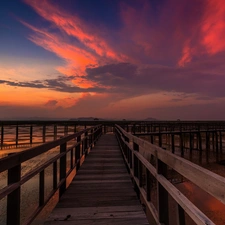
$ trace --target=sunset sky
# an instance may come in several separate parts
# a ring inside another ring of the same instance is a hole
[[[150,117],[165,120],[225,120],[225,0],[60,0],[56,1],[50,0],[2,0],[0,6],[0,119],[40,117],[57,118],[94,117],[128,119],[143,119]]]

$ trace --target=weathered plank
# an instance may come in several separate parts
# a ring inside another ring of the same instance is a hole
[[[46,225],[55,224],[73,224],[86,225],[99,224],[132,225],[145,225],[149,224],[135,192],[129,175],[127,171],[119,148],[114,134],[108,134],[102,136],[95,147],[89,154],[70,186],[62,196],[59,202],[45,223]]]

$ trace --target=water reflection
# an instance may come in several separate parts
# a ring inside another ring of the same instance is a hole
[[[176,186],[183,194],[205,214],[216,224],[219,225],[224,225],[225,223],[225,205],[221,203],[221,202],[204,191],[197,186],[190,182],[185,182],[183,183],[177,184]]]

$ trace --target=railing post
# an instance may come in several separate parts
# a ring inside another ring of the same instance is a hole
[[[68,125],[64,125],[64,135],[68,135]]]
[[[218,139],[218,133],[219,132],[215,131],[215,137],[216,141],[215,139],[216,143],[216,160],[218,163],[219,159],[219,154],[218,156],[219,152]]]
[[[180,151],[181,157],[184,157],[184,152],[183,139],[183,134],[184,133],[180,132]]]
[[[201,164],[202,160],[202,140],[201,133],[199,130],[198,136],[199,148],[199,154],[200,152],[199,156],[199,160]]]
[[[91,129],[89,136],[89,146],[91,150],[93,146],[92,141],[93,143],[93,129]]]
[[[42,170],[39,175],[39,206],[42,206],[44,203],[45,198],[44,197],[45,184],[44,180],[45,182],[44,175],[44,170]]]
[[[134,168],[134,176],[137,177],[138,177],[138,160],[136,156],[134,154],[133,160],[134,158],[134,164],[133,162]],[[133,150],[138,152],[139,150],[139,148],[138,143],[137,145],[134,141],[133,143]]]
[[[1,130],[1,150],[3,148],[4,140],[4,125],[2,123]]]
[[[77,139],[77,143],[79,143],[76,147],[75,152],[76,167],[77,171],[79,169],[80,165],[80,160],[79,162],[80,158],[80,143],[79,142],[81,141],[81,136],[78,136]]]
[[[129,149],[128,145],[127,146],[124,142],[124,150],[122,151],[125,151],[125,154],[128,164],[130,164],[130,158]],[[127,143],[128,144],[129,144],[129,138],[125,136],[124,135],[124,139]]]
[[[134,167],[133,165],[134,176],[138,178],[139,181],[139,185],[142,185],[140,175],[141,172],[142,174],[142,170],[140,168],[140,163],[137,157],[133,154],[133,158],[134,162],[133,163]],[[134,182],[135,190],[137,194],[138,198],[140,198],[140,192],[138,186],[137,187],[136,182]],[[134,142],[133,143],[133,150],[138,152],[139,150],[139,145]]]
[[[104,134],[106,134],[106,125],[104,125]]]
[[[84,147],[84,151],[86,156],[88,153],[88,131],[86,131],[85,134]]]
[[[18,142],[19,134],[19,128],[17,124],[16,127],[16,148],[18,146]]]
[[[58,139],[57,138],[57,125],[54,125],[54,140]]]
[[[74,148],[72,148],[70,152],[70,169],[73,169],[74,165],[74,159],[73,161],[74,157]]]
[[[169,216],[168,199],[168,193],[164,187],[157,181],[157,187],[158,193],[157,191],[158,199],[158,208],[159,218],[159,222],[164,224],[165,225],[169,225]],[[158,158],[157,163],[157,172],[165,177],[167,177],[167,165],[160,160]]]
[[[190,156],[192,156],[193,144],[193,136],[191,131],[189,134],[189,152]]]
[[[148,169],[146,167],[146,195],[147,201],[151,201],[151,186],[150,177],[150,173]]]
[[[151,144],[154,144],[154,135],[152,135],[150,136],[151,140]]]
[[[206,161],[208,164],[209,160],[209,152],[210,146],[209,148],[210,144],[210,138],[209,140],[210,136],[209,138],[209,132],[206,131],[206,135],[205,133],[206,139]]]
[[[61,182],[64,178],[65,179],[63,183],[60,188],[59,193],[60,196],[65,192],[66,188],[66,154],[60,158],[60,180]],[[60,153],[62,153],[66,152],[67,147],[67,143],[64,143],[60,145]]]
[[[177,224],[180,225],[185,225],[186,224],[185,219],[185,215],[184,210],[178,203],[177,206]]]
[[[46,125],[43,125],[43,130],[42,135],[43,143],[47,142],[46,141]]]
[[[30,129],[30,145],[32,145],[33,141],[33,126],[31,124]]]
[[[140,160],[138,160],[138,175],[139,183],[139,187],[142,187],[143,186],[142,173],[142,164]]]
[[[175,147],[174,138],[174,134],[171,134],[171,141],[172,149],[172,153],[175,153]]]
[[[97,139],[97,135],[96,128],[94,128],[94,134],[93,132],[94,139],[93,140],[95,146],[97,140],[95,139]]]
[[[7,225],[20,225],[20,185],[19,187],[8,195],[7,200]],[[8,170],[8,185],[15,183],[20,181],[21,177],[21,164],[18,165]]]
[[[159,147],[162,147],[162,134],[160,132],[158,136],[159,138]]]
[[[58,184],[57,179],[57,162],[56,160],[53,164],[53,189],[56,190],[57,188],[57,182]]]
[[[223,148],[222,143],[222,131],[219,131],[220,143],[220,153],[222,153],[222,146]]]
[[[76,133],[76,125],[74,125],[74,133]]]

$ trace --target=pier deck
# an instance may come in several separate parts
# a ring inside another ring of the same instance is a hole
[[[67,224],[92,225],[96,224],[101,225],[108,225],[112,224],[117,225],[138,225],[145,225],[149,224],[145,214],[133,188],[131,180],[124,163],[116,138],[114,134],[103,134],[86,159],[79,171],[66,191],[61,197],[59,202],[45,223],[45,225],[55,224],[56,225]]]

